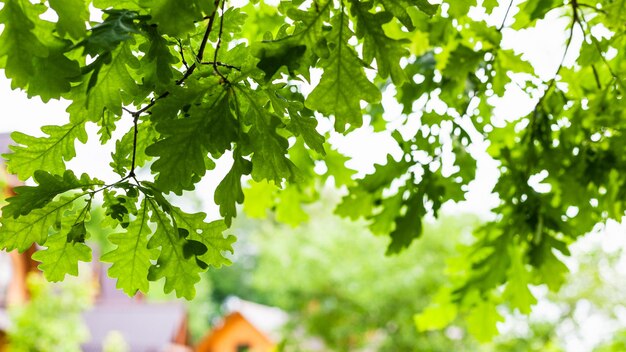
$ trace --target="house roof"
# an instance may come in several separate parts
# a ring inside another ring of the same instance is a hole
[[[12,144],[12,140],[10,137],[10,133],[0,133],[0,153],[5,154],[3,153],[8,153],[10,150],[8,145]]]
[[[234,296],[232,296],[227,298],[224,304],[224,307],[227,313],[234,313],[236,312],[240,314],[257,329],[275,341],[279,341],[281,336],[281,330],[288,320],[288,314],[281,309],[260,304],[244,300]]]
[[[100,278],[100,293],[93,308],[84,314],[84,320],[90,332],[90,341],[82,346],[84,352],[102,352],[102,344],[108,335],[113,331],[120,333],[133,352],[161,352],[167,346],[172,344],[181,330],[185,326],[186,316],[186,309],[184,305],[176,302],[158,303],[149,303],[143,300],[129,297],[115,288],[115,281],[106,275],[107,266],[99,266]]]
[[[158,352],[163,351],[164,347],[171,344],[185,319],[185,310],[182,305],[171,303],[164,303],[160,304],[139,302],[130,304],[99,304],[84,314],[84,319],[91,336],[90,341],[82,346],[84,352],[98,352],[102,350],[102,344],[105,339],[113,330],[120,333],[133,352]]]
[[[14,143],[10,136],[10,133],[0,133],[0,168],[1,172],[3,173],[0,177],[6,177],[7,182],[11,187],[15,187],[21,185],[21,183],[15,175],[8,174],[4,166],[5,160],[1,155],[11,152],[9,146]]]

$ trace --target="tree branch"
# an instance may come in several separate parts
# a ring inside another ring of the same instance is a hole
[[[221,40],[223,32],[224,9],[224,4],[226,0],[223,0],[221,4],[220,25],[219,24],[218,42],[217,40],[216,48],[214,54],[213,67],[215,72],[221,77],[223,82],[227,84],[229,84],[230,83],[226,77],[218,70],[217,60],[218,54],[221,44]],[[201,59],[198,61],[201,62]],[[215,0],[218,1],[220,0]]]
[[[193,63],[185,72],[182,77],[175,82],[176,86],[182,85],[188,77],[190,77],[197,67],[197,63],[202,61],[204,53],[213,25],[219,4],[221,0],[215,0],[215,8],[213,12],[208,16],[209,22],[206,29],[197,54],[196,53],[196,58],[197,62]],[[165,91],[157,97],[152,99],[148,104],[139,110],[134,112],[128,112],[133,116],[142,114],[152,107],[157,101],[168,96],[170,93],[169,91]]]

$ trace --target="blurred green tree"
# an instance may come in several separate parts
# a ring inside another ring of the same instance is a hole
[[[231,294],[250,300],[282,308],[291,314],[293,324],[288,324],[286,340],[283,345],[284,350],[302,351],[306,349],[306,339],[301,336],[303,327],[306,336],[320,338],[330,351],[354,351],[374,348],[378,351],[409,351],[413,350],[446,351],[477,346],[461,327],[455,326],[446,331],[416,333],[413,315],[427,305],[440,286],[446,283],[446,257],[451,256],[462,237],[469,241],[471,231],[478,219],[470,215],[447,217],[435,223],[427,222],[422,240],[398,256],[385,256],[385,238],[371,235],[364,222],[355,222],[333,216],[331,202],[327,199],[321,203],[308,206],[307,215],[314,220],[295,228],[271,220],[255,221],[248,219],[235,221],[234,229],[239,238],[244,237],[245,248],[237,248],[236,265],[211,272],[214,288],[214,297],[219,300]]]
[[[30,292],[30,300],[23,305],[15,306],[10,308],[11,325],[8,331],[9,349],[13,352],[81,352],[80,344],[87,341],[89,334],[87,329],[82,320],[82,312],[88,308],[91,304],[94,291],[90,276],[81,276],[69,279],[60,284],[50,283],[39,274],[31,274],[27,281]]]

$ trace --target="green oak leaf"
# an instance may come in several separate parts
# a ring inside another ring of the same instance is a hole
[[[301,101],[295,100],[290,100],[281,95],[277,90],[267,88],[266,93],[275,111],[279,114],[282,112],[289,116],[289,122],[286,126],[287,130],[291,131],[296,136],[301,136],[309,147],[322,155],[326,155],[323,144],[326,139],[316,129],[318,122],[310,110],[306,109]]]
[[[195,28],[195,22],[202,20],[204,14],[208,14],[214,11],[214,1],[189,0],[185,1],[171,0],[142,0],[139,2],[143,8],[151,9],[149,13],[151,17],[150,22],[156,24],[159,29],[162,33],[177,37],[181,37],[187,33],[192,32]]]
[[[394,230],[396,219],[401,210],[403,203],[403,193],[406,188],[401,188],[396,195],[383,199],[379,210],[368,219],[371,221],[369,228],[374,234],[382,235],[386,235],[390,233]]]
[[[157,125],[157,131],[166,137],[146,148],[146,155],[158,157],[151,167],[152,171],[158,173],[156,184],[164,190],[170,190],[178,194],[185,190],[192,190],[195,183],[205,174],[207,169],[214,169],[214,162],[208,158],[208,152],[205,146],[207,137],[202,128],[207,120],[201,117],[170,121]],[[186,155],[182,159],[180,155]]]
[[[82,143],[86,143],[88,135],[85,130],[85,121],[71,122],[62,126],[51,125],[40,128],[48,136],[40,137],[34,137],[18,132],[11,133],[11,136],[16,145],[10,146],[12,153],[3,155],[8,161],[7,165],[8,171],[17,175],[21,180],[25,180],[34,175],[35,171],[40,170],[45,170],[54,174],[62,174],[65,170],[65,161],[68,161],[76,156],[75,145],[75,141],[78,140]]]
[[[307,48],[306,46],[292,40],[288,40],[284,42],[265,42],[258,44],[255,48],[254,53],[258,60],[257,67],[262,70],[265,74],[266,81],[270,81],[280,69],[283,66],[287,67],[288,71],[292,74],[301,67],[301,63]]]
[[[114,190],[103,190],[103,201],[102,206],[105,211],[106,218],[102,221],[101,225],[105,227],[108,226],[114,228],[120,226],[123,228],[127,228],[131,221],[131,215],[137,216],[139,212],[137,208],[138,192],[136,188],[132,187],[128,187],[125,194],[119,194]]]
[[[339,215],[343,217],[348,217],[353,220],[356,220],[362,217],[366,217],[372,214],[374,197],[371,193],[367,192],[360,188],[350,189],[350,193],[343,197],[341,201],[335,209],[335,214]]]
[[[544,18],[547,13],[554,8],[563,5],[563,2],[559,0],[529,0],[520,4],[519,7],[520,11],[515,15],[515,22],[511,28],[518,30],[526,27],[538,20]]]
[[[355,182],[353,178],[356,173],[356,171],[347,167],[346,162],[350,160],[350,158],[340,153],[336,150],[328,148],[328,152],[324,160],[327,167],[327,177],[332,176],[336,185],[339,186],[345,185],[346,186],[351,186]]]
[[[414,31],[415,27],[411,18],[407,10],[410,7],[414,5],[412,1],[408,0],[379,0],[379,1],[387,11],[397,18],[409,31]]]
[[[78,261],[88,262],[92,261],[91,248],[85,244],[80,242],[67,242],[67,234],[60,232],[49,237],[46,243],[46,249],[37,251],[33,254],[32,259],[41,262],[38,267],[42,271],[47,280],[55,282],[62,281],[67,273],[76,277],[78,274]]]
[[[249,218],[263,219],[267,217],[267,211],[275,204],[275,195],[278,189],[278,187],[271,182],[264,180],[260,182],[257,182],[250,180],[247,187],[243,190],[245,196],[243,206],[244,211]]]
[[[529,271],[525,268],[523,247],[521,247],[519,243],[514,245],[509,246],[509,255],[511,259],[511,265],[508,272],[509,281],[503,293],[503,295],[510,303],[512,307],[519,309],[520,312],[524,314],[529,314],[531,311],[531,306],[537,303],[536,299],[529,289],[528,284],[530,283],[531,275]]]
[[[558,250],[565,255],[569,255],[569,252],[564,242],[558,240],[551,236],[544,234],[540,242],[531,246],[528,254],[530,258],[530,264],[537,268],[537,273],[541,279],[551,290],[556,292],[562,285],[565,281],[565,276],[569,270],[565,264],[555,255],[554,250]]]
[[[225,236],[223,233],[227,228],[225,221],[219,220],[208,222],[205,221],[206,217],[206,213],[197,213],[191,214],[184,212],[179,208],[172,206],[171,213],[180,229],[185,229],[190,233],[186,242],[194,241],[198,242],[206,247],[206,252],[196,255],[201,262],[212,266],[218,268],[224,265],[230,265],[231,261],[224,255],[227,252],[233,253],[232,244],[236,241],[236,237],[232,235]]]
[[[418,331],[440,330],[446,327],[454,321],[458,314],[458,306],[451,302],[450,292],[444,289],[440,289],[433,302],[420,313],[414,316],[414,321]]]
[[[472,6],[476,6],[477,2],[476,0],[451,0],[446,2],[450,5],[449,6],[448,13],[452,16],[457,18],[459,17],[466,16],[469,12],[469,11]]]
[[[292,132],[297,136],[301,136],[308,147],[309,147],[322,155],[326,154],[324,147],[325,138],[316,129],[318,122],[314,117],[306,117],[290,110],[290,120],[286,128]]]
[[[287,15],[296,22],[296,27],[294,33],[291,37],[298,40],[305,45],[310,50],[320,57],[327,57],[328,51],[323,35],[324,22],[328,21],[329,17],[329,9],[333,2],[328,0],[324,1],[320,1],[315,8],[310,8],[307,12],[296,8],[288,8]]]
[[[144,199],[141,209],[136,217],[123,232],[114,233],[108,236],[109,241],[117,247],[113,250],[104,254],[100,259],[104,262],[108,262],[112,264],[108,271],[109,276],[117,279],[116,287],[121,289],[132,297],[137,291],[148,292],[149,286],[148,276],[149,270],[152,265],[151,261],[157,258],[158,250],[152,248],[148,248],[148,240],[152,232],[148,222],[149,219],[148,208]]]
[[[487,14],[491,14],[493,11],[498,5],[498,0],[483,0],[482,5],[484,7]]]
[[[41,208],[51,201],[58,195],[71,190],[80,189],[87,190],[99,185],[103,185],[103,182],[90,179],[87,174],[83,174],[79,180],[71,170],[67,170],[62,176],[54,175],[42,170],[37,170],[34,174],[34,179],[38,186],[19,186],[13,189],[16,195],[7,199],[8,204],[2,208],[2,214],[6,217],[17,217],[29,214],[32,210]]]
[[[328,58],[321,61],[324,72],[319,83],[306,99],[305,105],[310,109],[320,111],[324,115],[335,115],[335,129],[339,132],[344,132],[347,124],[356,127],[362,126],[363,121],[360,101],[364,100],[370,103],[375,103],[381,100],[381,92],[373,83],[368,80],[363,69],[363,64],[348,41],[353,35],[348,25],[348,17],[343,11],[332,18],[332,30],[329,41],[333,43],[334,47],[331,51]]]
[[[107,15],[103,22],[97,24],[90,29],[90,35],[85,39],[76,45],[79,47],[84,47],[85,52],[92,56],[108,53],[113,51],[122,43],[131,39],[134,34],[140,33],[139,26],[135,21],[143,18],[135,11],[112,9],[102,10]]]
[[[238,119],[245,121],[251,125],[248,135],[251,146],[254,152],[251,158],[252,166],[252,170],[251,174],[253,179],[258,182],[262,180],[274,181],[277,184],[281,184],[284,178],[290,181],[298,181],[300,177],[297,167],[287,157],[287,150],[289,146],[287,139],[278,133],[278,129],[284,127],[280,119],[262,106],[267,102],[263,97],[255,93],[244,88],[240,88],[239,90],[248,102],[248,109],[245,115]]]
[[[0,36],[0,68],[4,68],[6,76],[12,80],[11,85],[13,89],[22,88],[26,90],[29,97],[39,95],[44,102],[59,97],[70,90],[72,80],[76,79],[80,74],[78,63],[67,58],[64,53],[68,48],[70,43],[52,35],[53,24],[39,19],[39,14],[45,10],[45,6],[19,0],[6,1],[0,12],[0,23],[5,26]]]
[[[86,24],[89,19],[89,13],[87,3],[83,0],[49,0],[50,7],[58,14],[58,21],[56,25],[59,34],[64,35],[66,34],[75,39],[80,39],[85,36],[86,28]]]
[[[220,213],[224,218],[226,225],[230,226],[232,219],[237,216],[236,204],[242,204],[244,200],[244,195],[241,184],[241,180],[242,176],[250,174],[252,167],[252,163],[242,157],[235,152],[234,157],[234,161],[230,171],[226,175],[216,188],[214,197],[215,203],[219,205]]]
[[[113,138],[113,134],[117,126],[117,124],[121,117],[111,112],[112,111],[105,110],[101,117],[97,122],[100,127],[97,133],[100,135],[100,139],[101,144],[104,144]]]
[[[395,224],[395,228],[390,234],[391,241],[387,249],[386,254],[397,254],[410,245],[412,241],[421,236],[423,227],[422,223],[422,219],[426,212],[423,202],[423,195],[421,192],[417,192],[410,197],[407,201],[407,208],[404,214],[396,218]]]
[[[432,17],[436,14],[438,9],[440,5],[438,4],[432,4],[427,0],[415,0],[414,3],[417,8],[425,14]]]
[[[384,187],[389,187],[394,180],[406,174],[413,163],[406,161],[403,157],[398,162],[388,153],[386,162],[383,164],[376,164],[374,172],[365,176],[359,183],[360,187],[371,193],[380,190]]]
[[[0,248],[10,250],[17,249],[22,252],[30,248],[35,243],[40,245],[44,245],[48,238],[50,229],[55,228],[63,230],[65,212],[73,209],[73,202],[85,195],[84,193],[68,197],[63,197],[58,200],[49,202],[43,207],[32,211],[26,215],[15,218],[3,216],[0,221],[2,225],[0,228]],[[69,232],[69,226],[64,228]],[[63,235],[67,238],[67,232]]]
[[[138,47],[146,54],[140,59],[140,70],[143,76],[143,84],[155,87],[160,90],[172,83],[175,74],[179,75],[172,65],[177,63],[180,60],[172,54],[168,41],[160,34],[157,28],[150,26],[146,26],[143,28],[149,39]]]
[[[307,221],[309,218],[308,214],[303,210],[301,204],[304,197],[301,192],[298,191],[297,187],[291,186],[279,192],[278,197],[278,202],[275,210],[276,214],[276,218],[279,222],[287,224],[295,227]]]
[[[206,266],[198,265],[197,258],[186,256],[183,249],[187,240],[180,236],[178,229],[169,216],[160,206],[156,200],[148,198],[146,201],[146,206],[151,214],[150,221],[156,225],[156,230],[148,242],[148,248],[152,250],[158,248],[159,252],[157,262],[149,268],[148,279],[153,282],[165,277],[164,293],[175,291],[177,297],[184,297],[191,300],[195,295],[195,285],[200,279],[200,273],[206,269]]]
[[[88,77],[88,81],[81,86],[85,90],[86,96],[85,104],[87,109],[86,113],[90,116],[90,119],[98,119],[103,113],[105,109],[117,115],[122,115],[123,97],[137,95],[140,90],[138,85],[130,71],[140,68],[139,60],[134,56],[128,43],[124,43],[112,51],[101,54],[96,60],[87,67]]]
[[[480,302],[472,309],[466,318],[468,330],[478,341],[483,342],[490,341],[498,332],[496,324],[505,320],[498,312],[495,305],[490,302]]]
[[[48,48],[44,45],[33,31],[35,24],[36,17],[45,11],[45,7],[32,4],[28,1],[16,0],[5,1],[3,7],[0,11],[0,23],[4,25],[3,31],[0,35],[0,58],[7,57],[7,61],[4,64],[5,73],[8,78],[27,83],[28,77],[35,75],[35,68],[32,62],[33,57],[40,57],[47,58],[49,54]],[[27,84],[22,83],[15,86],[24,86]]]
[[[66,237],[67,242],[74,244],[79,243],[84,243],[88,236],[88,233],[85,225],[85,221],[83,220],[72,225]],[[87,209],[83,210],[87,212]]]
[[[409,52],[402,45],[409,42],[405,40],[398,40],[389,38],[385,33],[382,26],[391,21],[393,17],[391,13],[387,12],[380,12],[375,14],[369,13],[372,3],[357,1],[353,1],[352,13],[356,18],[356,36],[363,39],[363,58],[366,63],[370,64],[375,57],[376,64],[380,77],[385,78],[390,76],[395,85],[402,85],[407,79],[406,74],[400,65],[401,58],[408,56]]]
[[[207,169],[212,169],[215,164],[208,156],[209,153],[219,156],[231,147],[232,141],[236,139],[238,126],[230,109],[228,95],[224,94],[218,97],[208,107],[207,117],[201,116],[165,121],[157,124],[156,129],[164,138],[146,148],[146,155],[159,157],[152,165],[151,170],[158,175],[155,182],[160,189],[170,191],[179,194],[184,190],[192,190],[193,186],[205,173]],[[182,159],[180,155],[186,155]]]

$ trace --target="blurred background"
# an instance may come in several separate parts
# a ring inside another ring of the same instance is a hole
[[[626,262],[620,237],[623,227],[610,223],[574,246],[572,258],[568,260],[571,273],[562,289],[556,294],[535,286],[532,291],[539,299],[529,316],[507,311],[499,312],[507,318],[498,325],[500,334],[492,343],[478,344],[467,331],[472,328],[459,322],[441,331],[417,332],[414,317],[429,304],[442,286],[449,284],[446,272],[472,240],[471,231],[481,223],[476,215],[459,213],[442,215],[439,220],[427,222],[423,237],[399,256],[384,256],[386,239],[372,235],[365,224],[340,218],[331,213],[340,197],[329,190],[322,193],[322,201],[304,208],[309,221],[297,227],[281,224],[269,214],[252,213],[265,219],[255,219],[240,215],[231,231],[238,237],[232,266],[209,270],[204,276],[194,300],[186,301],[163,295],[161,287],[151,287],[150,294],[129,298],[115,288],[115,283],[105,275],[106,267],[99,263],[84,265],[78,277],[67,277],[63,283],[47,283],[27,254],[0,253],[0,274],[2,349],[13,351],[218,351],[222,352],[265,351],[626,351],[626,324],[625,293],[621,286],[626,274]],[[99,225],[103,215],[96,213],[89,223],[90,245],[98,251],[106,251],[105,230]],[[10,195],[14,181],[4,174],[2,185],[5,195]],[[199,204],[198,200],[190,199],[190,204]]]

